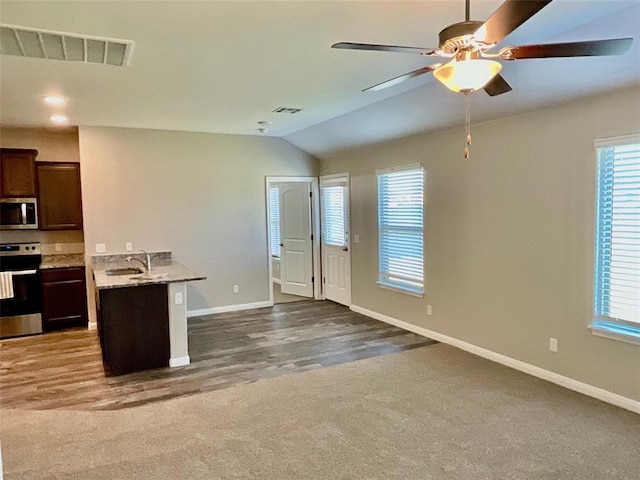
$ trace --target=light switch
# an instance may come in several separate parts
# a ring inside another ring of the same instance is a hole
[[[60,243],[55,243],[55,251],[59,252],[62,251],[62,244]]]
[[[95,249],[96,253],[105,253],[106,251],[106,244],[102,243],[103,244],[97,244],[95,245]]]
[[[432,315],[432,305],[427,305],[427,315]]]
[[[358,243],[360,242],[360,238],[359,234],[354,234],[354,243]]]
[[[176,292],[175,295],[175,303],[176,305],[180,305],[183,304],[183,296],[182,292]]]
[[[125,247],[127,252],[128,251],[133,251],[133,249],[132,242],[126,242]]]

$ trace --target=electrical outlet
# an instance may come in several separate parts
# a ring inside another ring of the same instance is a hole
[[[358,234],[354,234],[354,243],[359,243],[360,241],[360,235]]]
[[[132,242],[126,242],[125,247],[127,252],[128,251],[133,251],[133,247]]]
[[[175,294],[175,298],[174,302],[176,305],[180,305],[183,304],[183,296],[182,292],[176,292]]]
[[[239,285],[233,285],[233,293],[239,293]]]
[[[427,315],[432,315],[432,305],[427,305]]]
[[[59,252],[62,251],[62,244],[60,243],[55,243],[55,251]]]
[[[557,353],[558,351],[558,341],[556,338],[550,337],[549,342],[549,348],[551,352]]]
[[[102,243],[101,244],[97,244],[95,245],[95,249],[96,253],[105,253],[106,251],[106,244]]]

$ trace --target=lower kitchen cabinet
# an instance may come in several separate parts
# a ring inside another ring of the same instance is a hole
[[[96,299],[98,327],[105,373],[110,377],[150,369],[160,368],[169,366],[170,350],[169,323],[168,288],[166,284],[102,289],[97,291]]]
[[[85,267],[70,267],[66,268],[41,269],[43,312],[43,331],[50,331],[63,328],[87,326],[88,322],[87,309]]]

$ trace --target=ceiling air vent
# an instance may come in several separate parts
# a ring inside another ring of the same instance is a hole
[[[94,63],[117,66],[127,66],[130,59],[133,47],[133,41],[80,35],[61,32],[47,31],[9,25],[0,25],[0,54],[65,61]]]
[[[272,111],[275,113],[281,113],[294,114],[298,113],[303,109],[299,108],[283,107],[279,107]]]

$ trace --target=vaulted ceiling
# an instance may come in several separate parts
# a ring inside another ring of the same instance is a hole
[[[125,67],[0,55],[1,126],[47,126],[53,109],[42,102],[43,95],[60,94],[69,100],[63,108],[72,125],[93,125],[258,135],[259,121],[272,122],[266,135],[280,136],[321,158],[354,146],[396,138],[423,130],[437,130],[461,124],[464,118],[464,96],[450,92],[429,74],[377,92],[361,93],[362,89],[436,61],[416,55],[330,49],[331,44],[341,41],[437,47],[439,30],[464,18],[464,0],[398,2],[290,1],[81,1],[0,1],[1,24],[134,41],[130,65]],[[584,96],[640,84],[640,2],[633,0],[555,0],[501,43],[505,45],[626,37],[635,37],[631,50],[619,57],[552,59],[504,62],[503,75],[513,87],[513,91],[493,98],[480,91],[472,95],[472,115],[476,122],[538,108]],[[501,4],[500,0],[471,0],[471,19],[485,20]],[[281,106],[303,109],[297,114],[272,113]]]

